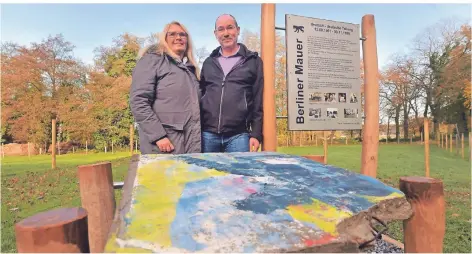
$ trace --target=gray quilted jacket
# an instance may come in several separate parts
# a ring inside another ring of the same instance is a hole
[[[140,150],[142,154],[162,153],[157,146],[155,142],[167,136],[175,148],[172,154],[195,153],[201,153],[201,135],[200,112],[199,106],[201,95],[198,81],[195,75],[195,68],[190,62],[184,63],[176,60],[169,56],[156,53],[156,47],[151,47],[138,61],[132,75],[132,83],[130,93],[130,104],[133,116],[138,124],[140,143]]]

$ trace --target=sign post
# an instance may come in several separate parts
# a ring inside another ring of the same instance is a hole
[[[362,44],[363,50],[364,75],[365,85],[364,92],[365,90],[365,123],[362,144],[361,173],[368,176],[376,178],[376,175],[378,163],[379,129],[379,99],[378,68],[375,21],[373,15],[365,15],[362,19],[362,36],[364,40]]]
[[[263,141],[261,150],[275,152],[277,147],[276,117],[275,102],[276,93],[275,88],[275,4],[262,3],[261,8],[261,56],[263,63],[264,80],[263,97]]]

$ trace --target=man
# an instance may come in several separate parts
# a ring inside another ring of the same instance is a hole
[[[202,143],[202,149],[204,153],[213,152],[242,152],[257,151],[262,140],[262,119],[263,115],[262,102],[263,76],[263,65],[262,60],[257,53],[248,50],[246,46],[237,42],[240,32],[240,28],[232,15],[224,14],[216,19],[214,35],[220,44],[203,63],[200,84],[203,95],[201,101]]]

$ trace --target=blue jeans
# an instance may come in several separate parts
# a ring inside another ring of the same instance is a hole
[[[243,133],[230,135],[210,133],[211,132],[202,132],[202,153],[207,153],[228,152],[226,153],[235,152],[249,152],[249,138],[250,138],[248,133]]]

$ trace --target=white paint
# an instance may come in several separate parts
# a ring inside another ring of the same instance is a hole
[[[299,165],[299,161],[297,159],[289,158],[277,158],[275,159],[267,159],[259,160],[262,162],[268,164],[276,165],[279,164],[290,165],[292,164]]]

